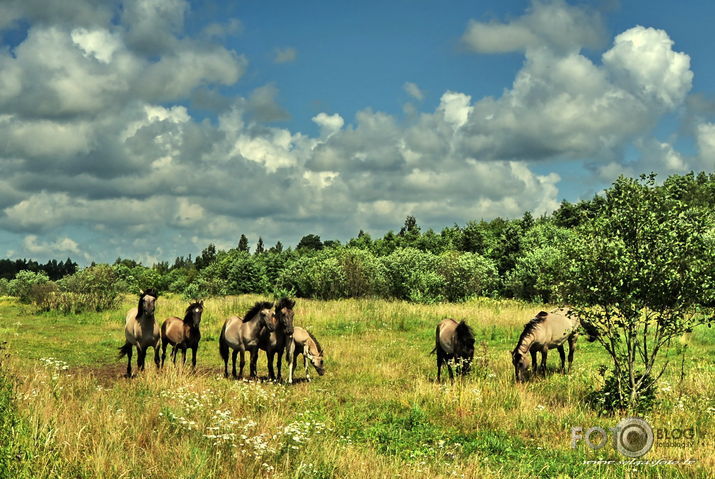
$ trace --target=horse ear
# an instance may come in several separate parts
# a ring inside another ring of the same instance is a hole
[[[144,290],[142,289],[140,289],[140,296],[143,296],[144,294]]]
[[[202,300],[201,299],[199,303],[202,307],[204,304],[204,303],[203,299]]]

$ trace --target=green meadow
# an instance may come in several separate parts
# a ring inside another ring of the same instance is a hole
[[[423,305],[383,300],[296,301],[295,324],[313,331],[325,349],[326,374],[320,378],[312,369],[312,382],[303,381],[302,358],[296,371],[299,381],[293,385],[223,379],[217,339],[225,316],[244,313],[260,296],[245,296],[207,299],[201,326],[202,338],[196,371],[169,363],[159,372],[147,356],[147,370],[132,379],[121,378],[127,362],[116,359],[117,348],[124,343],[124,314],[136,301],[128,296],[116,311],[76,315],[41,313],[8,297],[0,298],[0,342],[5,341],[0,369],[0,473],[15,478],[214,478],[271,477],[289,478],[496,477],[601,477],[714,477],[715,461],[715,330],[702,327],[683,337],[661,360],[670,362],[659,387],[657,406],[644,417],[657,432],[694,428],[695,439],[677,442],[658,439],[641,461],[670,460],[689,464],[663,465],[628,463],[610,443],[596,451],[580,442],[575,450],[571,446],[572,426],[613,428],[623,416],[601,416],[584,404],[586,395],[603,384],[602,367],[611,365],[599,345],[580,338],[570,375],[556,373],[559,362],[555,349],[549,356],[547,377],[515,385],[510,354],[525,322],[547,306],[507,300],[482,299],[456,304]],[[473,373],[454,383],[435,383],[434,327],[444,317],[464,319],[473,327],[477,339]],[[177,296],[158,298],[157,319],[181,314],[188,304]],[[265,353],[258,362],[260,376],[267,376]]]

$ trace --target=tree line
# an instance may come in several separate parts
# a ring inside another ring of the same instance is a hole
[[[245,235],[241,235],[235,248],[220,250],[210,243],[195,258],[178,256],[172,263],[162,261],[149,267],[131,259],[119,258],[110,266],[114,288],[133,293],[145,287],[196,297],[249,293],[268,294],[286,294],[323,299],[372,296],[423,302],[462,301],[474,296],[509,297],[535,302],[553,302],[562,299],[568,248],[579,236],[596,234],[589,226],[613,212],[607,196],[625,182],[636,182],[642,190],[664,195],[682,205],[684,209],[700,218],[711,236],[715,201],[715,174],[691,174],[670,176],[660,186],[649,180],[621,178],[605,193],[577,203],[565,201],[551,214],[536,218],[528,211],[516,219],[475,220],[463,225],[446,226],[440,231],[421,228],[414,216],[407,216],[401,228],[376,238],[361,230],[345,243],[335,240],[322,240],[318,234],[305,234],[294,248],[284,248],[280,241],[268,248],[260,237],[252,248]],[[31,271],[35,282],[58,281],[78,273],[77,264],[68,258],[65,262],[50,261],[44,266],[30,260],[0,260],[0,294],[12,293],[11,282],[21,271]],[[643,200],[633,196],[624,201],[638,202]]]

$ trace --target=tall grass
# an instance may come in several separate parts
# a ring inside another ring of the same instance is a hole
[[[134,304],[135,298],[126,298],[120,310],[70,317],[48,314],[25,316],[20,305],[0,300],[0,331],[7,334],[12,355],[3,368],[13,379],[16,415],[23,427],[15,429],[15,443],[23,445],[19,477],[85,477],[219,478],[252,477],[316,478],[339,477],[571,477],[710,477],[714,469],[715,388],[713,384],[715,336],[707,329],[693,331],[683,380],[677,367],[669,369],[656,409],[645,418],[656,428],[697,426],[702,444],[684,447],[655,446],[645,459],[696,459],[693,466],[584,465],[584,459],[622,459],[610,446],[598,451],[570,448],[570,427],[614,426],[620,418],[600,417],[582,403],[586,394],[603,381],[597,369],[608,360],[596,345],[580,341],[571,375],[554,374],[523,384],[514,384],[509,354],[524,322],[545,306],[508,301],[480,300],[462,304],[418,305],[377,300],[297,301],[295,323],[311,330],[325,347],[327,374],[312,381],[289,385],[224,380],[216,340],[224,317],[245,312],[259,296],[243,296],[206,301],[197,373],[169,365],[161,372],[150,366],[133,380],[120,379],[124,364],[114,360],[116,349],[123,341],[123,312]],[[444,317],[464,318],[476,329],[477,345],[474,374],[452,385],[435,383],[435,358],[431,355],[435,324]],[[158,304],[158,318],[180,314],[187,306],[181,299],[161,297]],[[266,375],[264,354],[259,361],[259,374]],[[548,361],[552,372],[558,363],[557,353]]]

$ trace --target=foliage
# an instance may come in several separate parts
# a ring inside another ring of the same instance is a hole
[[[56,310],[66,314],[75,314],[80,312],[89,311],[99,312],[111,309],[117,306],[121,293],[127,289],[118,276],[116,266],[102,265],[95,265],[81,270],[74,274],[66,277],[57,282],[58,289],[48,291],[42,296],[37,296],[35,301],[41,310]]]
[[[33,298],[32,292],[34,287],[45,284],[49,282],[49,277],[43,272],[35,272],[27,270],[19,271],[15,278],[9,282],[9,293],[11,296],[15,296],[23,303],[31,303]]]
[[[628,409],[636,409],[640,397],[653,386],[663,372],[655,369],[659,353],[670,346],[672,340],[701,323],[711,320],[708,315],[699,314],[699,306],[710,297],[715,271],[714,257],[706,239],[709,228],[705,214],[699,209],[689,208],[668,186],[656,187],[653,175],[636,180],[620,177],[606,193],[598,215],[577,229],[577,235],[566,246],[567,270],[563,277],[566,295],[584,324],[598,335],[599,341],[611,357],[620,398],[628,395]]]
[[[625,370],[620,370],[621,378],[617,377],[618,372],[614,370],[606,376],[604,385],[601,389],[592,391],[586,395],[586,401],[590,407],[600,414],[604,414],[611,415],[620,411],[628,409],[631,397],[630,382]],[[652,411],[655,406],[657,389],[654,379],[645,377],[637,372],[635,377],[637,382],[641,382],[646,385],[642,390],[638,392],[638,400],[633,408],[633,412],[643,414]],[[605,375],[605,369],[601,372]],[[623,385],[622,390],[619,385]]]
[[[303,256],[291,264],[282,272],[277,281],[278,287],[295,291],[298,296],[325,299],[332,299],[352,297],[379,296],[384,295],[387,288],[387,281],[383,265],[370,252],[354,248],[334,248],[323,250],[311,256]]]

